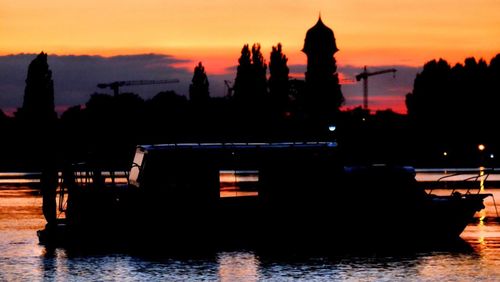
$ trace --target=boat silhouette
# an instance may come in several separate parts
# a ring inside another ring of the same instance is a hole
[[[283,142],[277,143],[183,143],[137,146],[131,169],[122,174],[121,183],[117,173],[83,164],[74,165],[63,172],[59,196],[60,209],[66,217],[38,232],[40,244],[56,245],[104,242],[131,244],[159,244],[179,248],[202,248],[207,246],[240,245],[281,247],[296,246],[337,248],[340,242],[382,242],[390,244],[404,244],[408,242],[444,241],[457,239],[476,212],[484,208],[483,201],[489,194],[456,193],[448,196],[438,196],[425,192],[415,179],[415,170],[409,166],[378,165],[345,166],[336,142]]]

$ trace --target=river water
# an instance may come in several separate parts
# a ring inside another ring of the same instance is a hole
[[[296,255],[264,254],[251,250],[240,249],[193,256],[171,256],[159,254],[148,256],[113,251],[73,253],[65,249],[48,249],[38,244],[36,231],[43,228],[45,222],[41,212],[41,198],[36,191],[23,184],[14,186],[4,185],[0,186],[0,281],[199,281],[381,281],[500,281],[500,224],[496,221],[482,221],[469,225],[462,234],[463,244],[449,248],[434,248],[404,252],[383,251],[357,252],[332,255]],[[494,203],[488,199],[486,211],[481,215],[495,216]],[[496,200],[500,202],[500,189],[486,188],[485,192],[494,194]],[[436,189],[435,193],[446,193],[450,191]]]

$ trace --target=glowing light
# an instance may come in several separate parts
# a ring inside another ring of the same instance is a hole
[[[493,159],[494,159],[494,154],[490,154],[490,158]]]
[[[449,154],[446,152],[447,151],[443,152],[443,156],[447,156]]]
[[[485,246],[487,242],[486,243],[485,229],[485,225],[484,221],[485,217],[485,211],[483,210],[482,209],[481,214],[479,220],[478,226],[479,230],[478,243],[483,246]]]
[[[336,126],[334,125],[330,125],[328,128],[329,131],[332,132],[336,130]]]
[[[480,144],[479,143],[478,148],[480,151],[484,151],[486,147],[484,146],[486,145]]]
[[[484,192],[485,188],[485,169],[484,167],[480,167],[480,192]],[[484,210],[485,209],[481,210],[484,211]]]

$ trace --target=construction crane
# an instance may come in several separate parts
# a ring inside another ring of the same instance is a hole
[[[393,68],[391,69],[387,69],[378,71],[370,72],[367,71],[367,67],[365,65],[363,72],[356,75],[356,80],[359,81],[363,78],[363,108],[368,111],[368,77],[371,76],[388,73],[393,73],[393,77],[395,77],[395,74],[397,70]]]
[[[169,79],[165,80],[143,80],[121,81],[117,81],[109,83],[101,83],[97,84],[97,87],[104,89],[105,88],[109,88],[113,90],[115,96],[119,94],[119,88],[123,86],[147,85],[158,84],[174,83],[178,83],[180,81],[177,79]]]
[[[232,83],[228,80],[224,80],[225,85],[227,89],[226,96],[227,97],[232,97],[233,91],[234,91],[234,87],[229,83]]]

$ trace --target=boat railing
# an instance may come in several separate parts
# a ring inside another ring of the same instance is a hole
[[[86,163],[74,163],[68,168],[62,171],[59,178],[59,186],[58,184],[59,195],[58,208],[61,213],[66,211],[68,193],[70,189],[101,189],[112,188],[122,186],[128,186],[129,182],[129,173],[126,169],[108,168],[98,168],[90,166]]]
[[[336,141],[303,141],[299,142],[231,142],[209,143],[200,142],[184,143],[168,143],[164,144],[144,145],[139,146],[147,150],[156,149],[154,150],[177,149],[225,149],[223,148],[242,149],[275,148],[336,148],[338,145]]]
[[[484,193],[485,184],[490,176],[495,170],[481,169],[475,174],[471,176],[469,171],[464,172],[464,171],[454,173],[445,175],[437,179],[436,182],[437,184],[441,183],[445,183],[445,188],[447,187],[446,183],[450,182],[454,183],[451,190],[451,196],[459,196],[475,194],[477,195],[481,194],[487,197],[492,197],[493,205],[494,206],[497,218],[500,218],[495,199],[494,195],[491,193]],[[462,176],[468,176],[464,178],[457,180],[449,181],[450,178],[455,178]],[[460,188],[466,188],[464,195],[456,190]],[[428,190],[430,191],[426,192],[430,195],[434,189],[435,185]],[[464,185],[467,183],[479,183],[475,186],[471,185]],[[474,192],[471,190],[475,190]]]
[[[72,166],[73,180],[76,186],[83,188],[88,187],[98,188],[103,187],[113,187],[122,184],[128,184],[128,170],[122,169],[113,168],[95,167],[90,166],[85,163],[77,163]]]
[[[432,193],[433,190],[437,187],[443,188],[448,188],[451,183],[451,194],[455,193],[457,189],[462,188],[467,188],[465,194],[471,194],[475,192],[477,194],[481,193],[484,188],[484,186],[490,175],[492,171],[488,170],[479,170],[472,176],[470,171],[464,172],[462,171],[444,175],[435,180],[435,185],[431,185],[428,193]],[[463,175],[465,178],[460,179],[456,179]],[[442,186],[439,184],[443,184]]]

